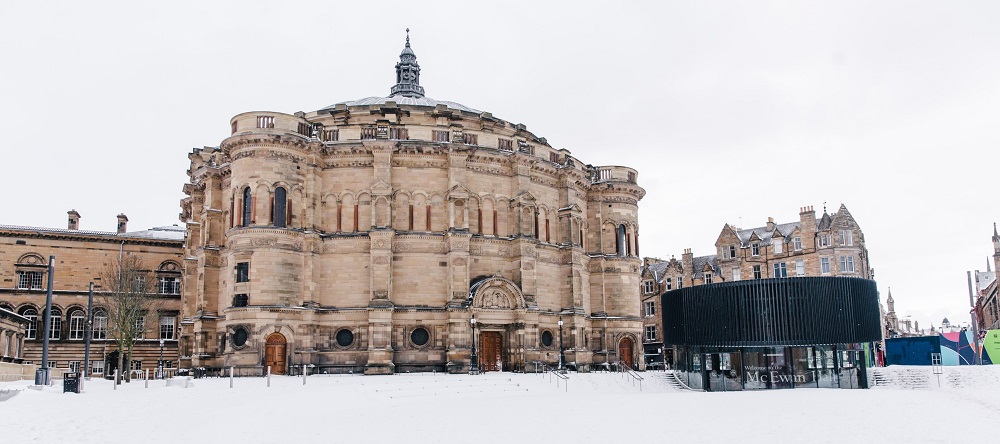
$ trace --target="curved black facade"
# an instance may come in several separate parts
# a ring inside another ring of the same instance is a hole
[[[881,339],[878,296],[875,282],[871,280],[845,277],[797,277],[740,281],[696,286],[666,292],[661,296],[665,343],[672,345],[722,347],[756,347],[858,343],[877,341]]]

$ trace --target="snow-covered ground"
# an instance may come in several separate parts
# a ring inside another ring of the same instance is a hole
[[[600,442],[831,442],[943,442],[980,435],[988,441],[989,425],[1000,418],[1000,365],[978,368],[946,368],[940,389],[929,367],[890,367],[882,377],[897,383],[866,390],[808,389],[714,393],[682,391],[670,387],[664,372],[645,372],[642,387],[619,374],[569,374],[568,388],[550,376],[497,373],[480,375],[408,374],[388,376],[310,376],[305,386],[299,377],[273,377],[269,388],[264,378],[236,378],[232,389],[228,379],[197,379],[187,388],[168,386],[165,381],[135,381],[114,389],[109,381],[95,379],[87,382],[83,394],[62,394],[61,385],[28,390],[29,381],[0,383],[0,389],[21,391],[0,404],[0,442],[5,443],[313,443],[410,442],[421,443]],[[931,384],[909,389],[897,372],[926,373]]]

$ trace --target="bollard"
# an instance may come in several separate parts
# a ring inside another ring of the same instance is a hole
[[[232,365],[230,368],[230,388],[233,388],[233,384],[234,368]]]
[[[271,366],[267,366],[267,387],[270,387],[271,381]]]
[[[113,383],[114,390],[118,390],[117,389],[118,382],[117,384],[118,378],[118,370],[117,367],[113,373],[113,377],[114,385]]]
[[[303,382],[302,380],[303,385],[306,385],[306,378],[307,374],[306,373],[306,365],[304,364],[303,363],[302,368]]]
[[[145,378],[144,376],[145,382],[145,388],[147,388],[148,390],[149,384],[149,377],[148,379],[149,374],[149,370],[147,368],[145,371]]]

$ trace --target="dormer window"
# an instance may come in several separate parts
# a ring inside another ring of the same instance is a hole
[[[713,273],[709,272],[705,272],[704,275],[704,283],[707,284],[712,284],[713,282]]]
[[[802,249],[802,244],[801,237],[794,237],[793,240],[793,247],[795,251],[801,251]]]
[[[783,243],[782,239],[777,239],[773,241],[773,246],[774,252],[775,254],[779,254],[783,253]]]
[[[759,245],[758,243],[754,243],[752,244],[751,245],[751,252],[752,256],[756,257],[760,255],[759,250]]]

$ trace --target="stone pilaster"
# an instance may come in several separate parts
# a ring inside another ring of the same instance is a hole
[[[392,245],[395,232],[388,230],[378,230],[369,232],[371,241],[370,264],[370,271],[371,280],[370,284],[371,292],[370,307],[392,307],[391,291],[392,293]]]

